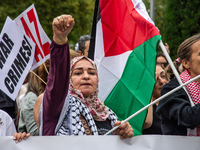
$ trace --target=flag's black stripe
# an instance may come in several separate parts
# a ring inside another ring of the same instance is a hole
[[[88,56],[90,59],[94,60],[94,55],[95,43],[96,31],[96,27],[97,23],[100,19],[101,18],[100,13],[100,1],[98,0],[96,0],[95,5],[93,20],[93,23],[91,35],[90,44]]]

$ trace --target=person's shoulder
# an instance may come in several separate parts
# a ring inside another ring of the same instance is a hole
[[[37,99],[37,95],[33,92],[28,92],[23,100],[25,101],[29,101],[33,99],[37,100],[35,99]]]
[[[8,114],[8,113],[0,109],[0,115],[2,115],[7,116]]]
[[[21,106],[21,110],[28,109],[29,109],[30,105],[32,107],[33,104],[31,103],[35,103],[36,99],[37,99],[37,95],[33,92],[28,92],[24,98],[22,99]]]
[[[8,122],[11,121],[12,121],[12,119],[8,113],[0,109],[0,117],[2,120],[3,122],[3,120]]]

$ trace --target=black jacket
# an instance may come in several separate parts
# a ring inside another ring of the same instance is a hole
[[[183,88],[182,88],[160,101],[158,106],[157,108],[157,112],[160,113],[161,117],[161,127],[163,134],[168,135],[187,135],[187,128],[191,128],[192,129],[200,125],[200,103],[195,105],[194,107],[191,107],[188,96],[187,95]],[[167,93],[173,89],[179,86],[179,84],[176,78],[174,78],[168,83],[163,86],[161,90],[161,96]]]
[[[143,134],[160,134],[161,135],[162,134],[161,127],[161,120],[160,116],[156,111],[157,106],[155,103],[153,106],[153,121],[151,127],[147,128],[148,129],[143,129]]]
[[[0,91],[0,109],[5,111],[13,118],[15,118],[15,115],[17,108],[16,102],[14,101],[9,97],[1,90]]]

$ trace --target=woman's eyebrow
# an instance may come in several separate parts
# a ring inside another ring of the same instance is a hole
[[[80,68],[75,68],[71,71],[73,72],[75,70],[83,70],[83,67],[78,67]],[[89,70],[95,70],[97,69],[91,68],[86,68]]]
[[[160,72],[160,75],[164,74],[166,72],[164,70]]]
[[[75,68],[71,71],[73,72],[75,70],[83,70],[83,68],[81,67],[79,68]]]
[[[73,70],[79,69],[83,69],[83,67],[78,67],[80,68],[74,68]]]
[[[88,68],[88,70],[97,70],[93,68],[92,68]]]

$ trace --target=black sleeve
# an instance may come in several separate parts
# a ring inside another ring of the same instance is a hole
[[[200,110],[200,104],[196,104],[195,106],[191,107],[188,96],[187,95],[183,88],[177,91],[160,101],[157,110],[157,112],[161,114],[162,117],[165,117],[170,120],[174,120],[177,124],[179,126],[183,126],[189,128],[193,128],[198,126],[199,124],[200,126],[200,116],[199,118]],[[172,79],[169,83],[165,84],[161,90],[161,96],[167,93],[173,89],[179,86],[179,84],[176,79]]]

